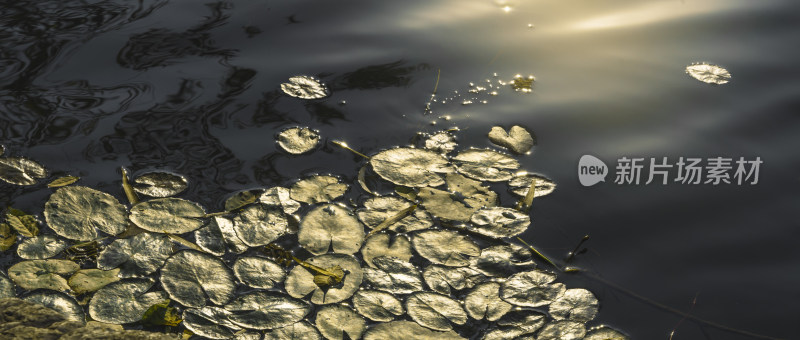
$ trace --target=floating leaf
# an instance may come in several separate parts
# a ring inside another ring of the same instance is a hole
[[[374,268],[373,259],[382,256],[389,256],[397,258],[404,261],[410,260],[412,256],[411,249],[411,243],[406,235],[397,235],[393,236],[385,233],[380,233],[367,238],[361,250],[362,257],[369,266]]]
[[[536,269],[535,270],[517,273],[508,278],[502,285],[501,295],[502,299],[508,302],[519,306],[536,307],[543,306],[549,304],[566,290],[564,283],[552,283],[556,278],[555,274]]]
[[[549,309],[550,314],[554,319],[559,320],[566,319],[585,323],[592,320],[596,316],[598,309],[598,300],[590,291],[580,288],[568,289],[554,301],[550,304]]]
[[[711,84],[719,85],[728,83],[731,79],[731,75],[729,71],[717,65],[706,63],[695,63],[686,67],[686,73],[699,81]]]
[[[375,228],[401,212],[412,207],[413,203],[400,198],[387,196],[381,197],[373,197],[366,200],[363,208],[357,210],[358,217],[368,228]],[[386,229],[392,231],[404,233],[419,230],[426,229],[432,226],[433,222],[429,213],[422,209],[415,209],[412,213],[406,214],[396,222],[389,225]]]
[[[259,200],[259,196],[266,191],[263,189],[252,189],[248,190],[243,190],[235,193],[225,200],[224,207],[225,211],[233,211],[242,208]]]
[[[555,190],[556,184],[551,180],[543,176],[537,174],[523,173],[521,174],[517,174],[508,182],[511,192],[518,196],[525,197],[527,194],[533,180],[536,180],[536,186],[534,194],[534,197],[541,197],[550,194]]]
[[[95,293],[89,304],[89,314],[92,319],[106,323],[117,324],[123,324],[136,322],[140,321],[144,313],[153,305],[166,299],[167,297],[163,291],[147,292],[152,286],[154,282],[148,279],[133,279],[112,283],[102,288]]]
[[[486,280],[485,276],[476,270],[468,267],[446,267],[438,265],[430,265],[423,272],[423,277],[426,283],[433,291],[447,295],[451,294],[451,287],[456,290],[460,290],[473,287],[477,284]]]
[[[295,183],[290,189],[290,195],[293,200],[311,204],[329,202],[343,195],[347,190],[348,186],[339,182],[338,178],[331,176],[318,175],[303,179]]]
[[[545,314],[532,310],[519,309],[510,311],[496,322],[497,326],[496,328],[488,330],[482,339],[487,340],[512,340],[521,339],[520,337],[524,335],[533,333],[540,329],[545,323],[547,319]]]
[[[17,254],[24,259],[46,259],[54,256],[63,251],[66,246],[65,242],[52,235],[41,235],[21,241],[17,249]]]
[[[497,245],[483,249],[480,256],[471,259],[470,267],[474,268],[487,276],[500,277],[506,277],[525,269],[531,269],[534,265],[529,251],[525,248],[515,245]]]
[[[283,212],[272,207],[261,204],[253,204],[245,208],[233,219],[234,229],[239,239],[247,245],[253,247],[267,245],[288,232],[288,222]]]
[[[382,151],[371,157],[370,162],[376,174],[384,179],[397,185],[412,187],[438,186],[445,183],[440,174],[445,173],[452,173],[454,170],[445,157],[436,152],[431,150],[408,148],[396,148]]]
[[[599,326],[589,330],[583,340],[630,340],[630,337],[618,331],[607,326]]]
[[[299,244],[313,254],[317,255],[327,253],[331,247],[335,253],[352,254],[360,249],[364,239],[364,229],[362,225],[349,209],[336,204],[328,204],[316,208],[311,211],[303,218],[297,235]]]
[[[301,207],[301,203],[291,198],[291,193],[290,189],[282,187],[273,187],[266,190],[258,199],[261,203],[269,206],[278,207],[286,214],[293,214]]]
[[[473,214],[471,218],[472,223],[466,230],[483,235],[496,238],[504,238],[518,235],[524,232],[530,224],[530,217],[527,215],[510,208],[502,207],[481,208]]]
[[[544,326],[537,335],[537,340],[576,340],[583,339],[586,334],[585,324],[574,321],[563,320],[561,321],[554,321]]]
[[[453,329],[451,323],[458,325],[466,324],[467,316],[459,302],[447,296],[428,292],[418,292],[411,295],[407,298],[405,306],[409,316],[416,322],[421,325],[436,330],[445,331]]]
[[[127,212],[125,208],[117,199],[110,195],[87,187],[79,186],[70,186],[61,188],[51,195],[45,205],[44,214],[46,220],[51,229],[59,235],[69,239],[81,241],[89,241],[97,238],[97,229],[111,235],[118,235],[127,229]]]
[[[425,148],[431,150],[435,151],[442,154],[446,154],[452,151],[456,148],[457,144],[454,136],[450,132],[444,131],[440,131],[430,136],[431,137],[425,140]]]
[[[357,177],[357,180],[362,189],[366,192],[372,195],[377,196],[378,194],[373,191],[368,187],[367,182],[366,176],[368,165],[369,164],[365,164],[359,169]]]
[[[511,179],[514,175],[510,170],[518,169],[520,165],[518,161],[507,155],[491,150],[472,149],[461,152],[453,158],[453,162],[456,166],[458,172],[476,180],[487,181],[505,181]]]
[[[224,308],[232,313],[228,319],[235,324],[243,328],[263,330],[284,327],[302,320],[310,311],[309,305],[305,302],[301,301],[280,293],[257,291],[240,296],[225,306]]]
[[[352,301],[355,308],[360,314],[373,321],[385,322],[393,320],[395,317],[403,314],[404,310],[401,302],[390,293],[374,290],[359,290],[353,297]]]
[[[94,292],[107,285],[120,280],[119,276],[120,269],[116,268],[111,270],[89,269],[83,269],[79,270],[68,279],[68,283],[74,293],[78,295],[90,292]]]
[[[37,183],[37,179],[41,179],[47,177],[47,171],[43,166],[36,162],[26,158],[18,157],[7,157],[3,158],[0,158],[0,179],[10,184],[27,186],[28,185],[32,185]]]
[[[422,279],[419,270],[411,263],[405,260],[386,256],[381,256],[372,260],[376,268],[364,268],[364,274],[367,281],[375,289],[386,291],[396,294],[408,294],[423,290]]]
[[[67,320],[85,323],[85,314],[83,309],[74,298],[64,293],[52,291],[37,291],[22,298],[23,300],[39,304],[58,312]]]
[[[487,282],[476,286],[469,292],[465,298],[465,308],[469,316],[477,320],[485,319],[488,321],[496,321],[512,309],[512,305],[500,299],[499,294],[500,288],[500,284],[496,282]]]
[[[315,327],[304,321],[301,321],[281,328],[277,328],[267,332],[264,335],[264,340],[278,340],[293,339],[314,340],[318,340],[322,338],[321,336]]]
[[[221,256],[225,254],[226,250],[236,254],[240,254],[249,248],[237,235],[232,221],[224,217],[217,216],[210,219],[206,226],[194,232],[196,244],[205,251],[216,256]]]
[[[53,188],[66,186],[74,183],[78,181],[80,178],[75,176],[64,176],[56,179],[52,181],[47,185],[49,188]]]
[[[325,291],[314,283],[314,275],[306,269],[300,266],[295,266],[290,272],[285,281],[285,288],[287,293],[293,297],[298,298],[302,298],[313,292],[311,298],[311,302],[317,305],[335,303],[342,301],[350,297],[360,287],[364,273],[357,259],[350,255],[338,254],[325,254],[308,259],[306,262],[321,268],[331,268],[335,266],[341,267],[345,272],[343,283],[339,286],[330,287]]]
[[[199,219],[205,216],[205,211],[199,204],[189,201],[177,198],[159,198],[137,203],[131,209],[130,220],[141,228],[151,232],[181,234],[196,230],[203,226],[203,221]]]
[[[176,195],[184,191],[188,186],[188,181],[184,176],[168,172],[158,171],[156,172],[150,172],[139,176],[133,180],[134,184],[133,189],[138,193],[149,196],[162,198]]]
[[[38,235],[39,231],[38,222],[35,217],[17,209],[9,208],[6,214],[6,220],[11,227],[19,234],[26,237],[34,237]]]
[[[1,273],[0,274],[0,299],[5,298],[11,297],[15,297],[15,287],[11,280],[10,280]]]
[[[357,313],[348,307],[338,304],[325,306],[317,312],[315,324],[317,328],[324,337],[329,340],[350,339],[360,339],[366,328],[366,323],[364,319],[360,317]]]
[[[0,251],[5,251],[9,249],[13,246],[17,239],[17,235],[7,223],[0,223]]]
[[[184,306],[198,308],[206,305],[206,299],[217,305],[224,304],[232,298],[235,287],[230,269],[219,259],[207,254],[191,250],[183,250],[171,256],[162,267],[160,279],[163,288],[172,299]]]
[[[415,251],[433,263],[456,267],[469,265],[469,256],[480,256],[480,248],[467,236],[448,230],[424,230],[414,234],[412,241]]]
[[[97,262],[99,269],[108,270],[119,267],[120,269],[120,276],[124,278],[149,275],[156,271],[167,259],[173,253],[172,244],[165,235],[144,232],[127,239],[117,239],[108,246],[98,255]]]
[[[281,90],[288,95],[294,97],[304,99],[318,99],[323,98],[329,95],[327,87],[317,79],[309,76],[294,76],[289,78],[289,83],[281,83]]]
[[[9,278],[11,279],[20,287],[27,290],[32,290],[41,288],[61,291],[65,291],[69,289],[67,282],[61,275],[66,275],[71,274],[79,269],[79,265],[71,261],[65,260],[47,259],[49,260],[32,260],[19,262],[15,264],[8,269]]]
[[[319,142],[320,138],[319,133],[306,127],[293,127],[281,131],[278,135],[278,145],[290,154],[302,154],[313,150]]]
[[[497,194],[486,187],[481,185],[481,182],[470,179],[458,174],[448,174],[446,177],[448,191],[430,188],[422,188],[419,193],[419,197],[422,201],[422,206],[431,213],[441,219],[460,221],[465,222],[469,220],[474,212],[483,207],[489,207],[497,205]]]
[[[152,305],[143,315],[141,320],[143,324],[153,326],[167,326],[174,327],[179,325],[182,321],[182,320],[177,311],[176,308],[168,306],[172,302],[168,299],[162,302]]]
[[[521,126],[515,125],[507,132],[501,126],[493,126],[488,135],[489,140],[493,143],[500,146],[506,147],[515,153],[519,154],[523,154],[531,150],[531,149],[535,144],[535,140],[527,130]]]
[[[268,289],[273,287],[275,283],[280,283],[284,281],[286,274],[284,268],[269,259],[258,257],[242,257],[237,259],[233,266],[234,273],[240,281],[249,286],[255,288]]]
[[[414,322],[406,321],[391,321],[393,322],[382,323],[374,325],[367,330],[364,335],[364,340],[408,340],[412,339],[417,340],[467,340],[451,330],[444,332],[431,330],[420,325]]]
[[[233,337],[236,332],[242,329],[227,319],[233,314],[229,311],[220,307],[208,306],[198,309],[186,309],[182,315],[184,326],[197,335],[213,339],[229,339]]]

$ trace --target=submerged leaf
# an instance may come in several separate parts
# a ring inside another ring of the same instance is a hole
[[[119,275],[120,269],[116,268],[111,270],[89,269],[83,269],[79,270],[68,279],[68,283],[74,293],[78,295],[90,292],[94,292],[107,285],[120,280]]]
[[[17,254],[24,259],[45,259],[53,257],[64,250],[66,246],[65,242],[52,235],[41,235],[21,241],[17,249]]]
[[[457,144],[454,136],[450,132],[444,131],[440,131],[430,136],[431,137],[425,140],[425,148],[431,150],[435,151],[442,154],[446,154],[452,151],[456,148]]]
[[[554,319],[559,320],[566,319],[585,323],[592,320],[596,316],[598,309],[598,300],[590,291],[580,288],[568,289],[554,301],[550,304],[549,309],[550,314]]]
[[[327,87],[317,79],[309,76],[294,76],[289,78],[289,83],[281,83],[281,90],[288,95],[294,97],[304,99],[318,99],[323,98],[329,95]]]
[[[366,200],[363,208],[357,210],[358,217],[368,228],[375,228],[401,212],[412,207],[413,203],[400,198],[387,196],[381,197],[373,197]],[[415,209],[414,211],[403,216],[397,221],[389,225],[386,229],[397,232],[409,232],[428,228],[432,226],[433,222],[430,215],[424,209]]]
[[[47,185],[49,188],[53,188],[66,186],[74,183],[78,181],[80,178],[75,176],[63,176],[65,177],[60,177],[52,181]]]
[[[366,323],[364,319],[360,317],[357,313],[350,308],[339,304],[325,306],[317,312],[315,324],[320,332],[325,338],[330,340],[349,339],[360,339],[366,328]]]
[[[5,251],[11,248],[16,241],[17,235],[7,223],[0,223],[0,251]]]
[[[686,73],[698,80],[705,83],[719,85],[728,83],[731,79],[731,75],[729,71],[717,65],[706,63],[695,63],[686,67]]]
[[[223,307],[233,313],[227,318],[232,322],[240,327],[259,330],[280,328],[297,322],[301,320],[309,313],[310,309],[309,305],[305,302],[280,293],[257,291],[240,296]]]
[[[212,339],[229,339],[233,337],[236,332],[242,329],[227,319],[233,314],[229,311],[220,307],[208,306],[198,309],[186,309],[182,315],[184,326],[197,335]]]
[[[131,208],[130,220],[141,228],[148,231],[162,233],[181,234],[193,231],[203,226],[203,222],[200,218],[205,216],[205,211],[199,204],[179,198],[158,198],[138,203]]]
[[[451,294],[451,287],[456,290],[460,290],[473,287],[477,284],[485,281],[487,279],[481,273],[474,269],[467,267],[446,267],[438,265],[429,265],[423,272],[423,277],[426,283],[433,291],[447,295]]]
[[[456,166],[458,172],[476,180],[487,181],[506,181],[513,177],[513,174],[510,170],[518,169],[520,165],[518,161],[507,155],[491,150],[472,149],[461,152],[453,158],[453,162]]]
[[[374,289],[390,292],[394,294],[408,294],[423,290],[422,279],[419,270],[411,263],[405,260],[386,256],[374,258],[373,262],[377,269],[369,268],[364,268],[364,274],[365,278]]]
[[[0,274],[0,299],[5,298],[11,297],[15,297],[15,287],[11,280],[10,280],[1,273]]]
[[[373,321],[385,322],[393,320],[395,317],[403,314],[404,310],[401,302],[391,294],[385,292],[373,290],[359,290],[353,297],[352,301],[355,308],[360,314]]]
[[[388,256],[395,257],[401,260],[406,261],[410,260],[412,256],[411,249],[411,243],[406,235],[397,235],[393,236],[385,233],[380,233],[367,238],[361,250],[362,257],[367,265],[374,268],[373,259],[382,256]]]
[[[26,301],[36,303],[59,312],[67,320],[85,323],[85,314],[83,309],[74,298],[64,293],[52,291],[39,291],[30,294],[21,299]]]
[[[291,193],[290,189],[282,187],[273,187],[268,189],[263,193],[262,193],[258,199],[261,203],[266,205],[280,208],[285,214],[293,214],[301,207],[301,203],[291,198]]]
[[[347,191],[348,186],[339,182],[338,178],[332,176],[318,175],[297,181],[290,189],[290,195],[293,200],[311,204],[329,202],[343,195]]]
[[[9,208],[6,214],[6,220],[11,227],[19,234],[26,237],[34,237],[38,235],[39,231],[38,222],[35,217],[17,209]]]
[[[191,250],[184,250],[175,254],[168,259],[161,270],[160,280],[164,289],[171,298],[184,306],[198,308],[206,305],[206,299],[217,305],[224,304],[232,298],[235,287],[230,269],[219,259],[207,254]]]
[[[357,259],[350,255],[338,254],[325,254],[308,259],[306,262],[321,268],[331,268],[335,266],[341,267],[345,272],[343,283],[339,286],[334,286],[329,288],[325,291],[314,283],[314,275],[307,269],[300,266],[295,266],[290,272],[285,281],[285,288],[287,293],[293,297],[298,298],[302,298],[313,292],[311,298],[311,302],[317,305],[335,303],[342,301],[350,297],[360,287],[364,274]]]
[[[166,295],[163,291],[147,292],[153,285],[153,281],[148,279],[133,279],[112,283],[102,288],[95,293],[89,304],[89,314],[92,319],[106,323],[117,324],[123,324],[136,322],[140,321],[144,313],[153,305],[166,299]]]
[[[417,340],[466,340],[451,330],[445,332],[432,330],[424,327],[414,322],[406,321],[391,321],[393,322],[382,323],[371,326],[364,335],[364,340],[408,340],[412,339]]]
[[[235,193],[225,200],[224,207],[225,211],[233,211],[244,207],[257,201],[258,201],[259,197],[265,191],[262,189],[252,189],[250,190],[243,190]]]
[[[258,257],[242,257],[237,259],[233,266],[233,270],[237,278],[243,283],[254,288],[268,289],[273,287],[275,283],[280,283],[284,281],[286,274],[284,268],[269,259]]]
[[[47,177],[47,171],[43,166],[36,162],[26,158],[18,157],[6,157],[4,158],[0,158],[0,179],[10,184],[26,186],[36,184],[37,180]]]
[[[62,260],[51,259],[47,260],[32,260],[19,262],[15,264],[8,269],[9,278],[13,280],[20,287],[27,290],[40,289],[38,288],[65,291],[69,289],[67,282],[61,275],[67,275],[73,273],[79,269],[78,264],[67,260]]]
[[[277,328],[267,332],[264,335],[264,340],[278,340],[293,339],[314,340],[318,340],[322,338],[316,328],[305,321],[301,321],[281,328]]]
[[[127,212],[125,208],[117,199],[110,195],[87,187],[79,186],[68,186],[59,189],[51,195],[45,206],[44,213],[45,218],[50,228],[59,235],[69,239],[81,241],[89,241],[97,238],[97,229],[111,235],[118,235],[127,229]]]
[[[143,324],[154,326],[166,326],[175,327],[183,321],[174,307],[170,307],[169,305],[171,301],[168,299],[162,302],[152,305],[143,315],[141,320]]]
[[[419,197],[422,201],[423,207],[432,214],[441,219],[459,221],[465,222],[469,220],[474,212],[483,207],[491,207],[497,205],[497,194],[487,187],[481,185],[481,182],[470,179],[458,174],[448,174],[446,177],[448,191],[430,188],[422,188],[419,193]]]
[[[466,324],[467,316],[459,302],[447,296],[428,292],[418,292],[411,295],[407,298],[405,306],[409,316],[416,322],[421,325],[436,330],[445,331],[453,329],[451,323],[458,325]]]
[[[134,184],[133,189],[137,192],[144,195],[161,198],[166,197],[173,196],[182,192],[188,187],[188,181],[184,176],[168,172],[158,171],[154,172],[151,172],[141,175],[133,180]]]
[[[172,244],[165,235],[144,232],[126,239],[117,239],[108,246],[98,255],[97,262],[99,269],[108,270],[119,267],[120,269],[120,276],[124,278],[149,275],[156,271],[167,259],[173,253]]]
[[[543,306],[549,304],[559,296],[566,290],[564,283],[552,283],[556,278],[555,274],[536,269],[531,271],[522,272],[515,274],[510,277],[503,283],[501,293],[502,299],[508,302],[519,306],[536,307]]]
[[[504,207],[492,207],[490,208],[483,208],[477,211],[472,215],[471,220],[472,224],[466,229],[468,230],[483,235],[496,238],[502,238],[515,236],[524,232],[530,224],[530,217],[513,209]]]
[[[396,148],[379,152],[370,158],[370,162],[376,174],[384,179],[397,185],[412,187],[438,186],[445,183],[439,174],[446,173],[452,173],[454,170],[445,157],[434,151],[422,149],[406,148]]]
[[[507,132],[501,126],[493,126],[488,135],[489,140],[493,143],[500,146],[506,147],[515,153],[519,154],[523,154],[529,151],[535,144],[535,140],[527,130],[521,126],[515,125]]]
[[[293,127],[281,131],[278,135],[278,143],[280,147],[289,153],[294,154],[302,154],[312,150],[316,147],[320,139],[319,133],[306,127]]]
[[[477,320],[485,319],[488,321],[496,321],[512,309],[512,305],[500,299],[499,294],[500,288],[500,284],[496,282],[487,282],[476,286],[469,292],[465,298],[465,308],[470,317]]]
[[[550,194],[555,190],[556,184],[551,180],[541,175],[528,173],[524,173],[520,174],[517,174],[508,182],[511,192],[516,195],[523,197],[527,195],[529,189],[533,181],[536,180],[536,185],[534,194],[534,198],[544,196]]]
[[[586,335],[582,340],[630,340],[630,337],[618,331],[607,326],[601,326],[590,329]]]
[[[469,265],[469,256],[480,256],[480,248],[467,236],[448,230],[425,230],[414,234],[412,241],[415,251],[433,263],[456,267]]]
[[[233,222],[228,218],[217,216],[210,219],[208,223],[203,228],[199,229],[194,232],[196,243],[200,248],[209,253],[217,256],[221,256],[225,254],[226,250],[235,254],[239,254],[247,250],[248,246],[242,241],[236,233]]]
[[[360,249],[364,239],[364,229],[362,225],[349,209],[339,205],[327,204],[316,208],[309,212],[302,220],[297,236],[300,244],[311,253],[317,255],[327,253],[331,247],[335,253],[346,254],[353,254]]]
[[[561,321],[554,321],[544,326],[537,335],[537,340],[576,340],[583,339],[586,334],[585,324],[579,322],[563,320]]]

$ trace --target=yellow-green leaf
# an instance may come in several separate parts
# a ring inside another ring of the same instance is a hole
[[[16,241],[17,235],[8,224],[4,223],[0,223],[0,251],[5,251],[11,248]]]
[[[49,188],[53,188],[65,186],[72,184],[79,180],[81,178],[74,176],[66,176],[55,179],[47,185]]]
[[[170,307],[169,305],[171,301],[168,299],[160,303],[152,305],[143,315],[142,320],[144,324],[160,326],[162,325],[175,327],[183,321],[174,307]]]
[[[6,216],[9,225],[17,231],[21,235],[27,237],[35,237],[39,232],[35,217],[28,215],[17,216],[10,208]]]

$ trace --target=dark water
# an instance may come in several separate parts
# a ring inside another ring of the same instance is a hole
[[[521,124],[536,132],[539,143],[531,156],[522,157],[523,168],[547,175],[560,185],[554,194],[535,202],[534,226],[525,237],[554,258],[562,258],[584,234],[590,234],[589,251],[578,258],[577,265],[656,302],[716,323],[772,337],[796,338],[800,282],[797,210],[799,203],[800,88],[799,3],[790,1],[602,1],[598,2],[512,1],[508,12],[503,1],[215,1],[132,1],[19,1],[0,5],[0,141],[10,154],[36,159],[53,172],[82,176],[81,183],[121,196],[118,167],[125,166],[135,173],[151,169],[168,169],[185,175],[193,182],[185,196],[217,211],[226,193],[250,187],[284,185],[306,173],[333,173],[352,181],[361,163],[354,155],[329,145],[307,156],[290,157],[276,149],[273,137],[283,127],[302,125],[318,129],[324,138],[344,140],[365,154],[408,142],[417,131],[431,132],[457,126],[460,145],[490,146],[485,136],[491,126]],[[612,177],[594,187],[582,187],[577,180],[577,161],[584,154],[596,155],[612,167],[620,157],[760,157],[763,161],[758,185],[615,185]],[[584,275],[568,278],[570,287],[586,287],[597,294],[602,304],[598,320],[627,331],[636,339],[666,339],[681,318]],[[498,96],[481,95],[472,105],[460,105],[468,96],[469,84],[510,78],[517,73],[537,76],[533,94],[524,95],[502,87]],[[333,96],[321,101],[302,101],[280,94],[279,84],[298,74],[317,76],[330,86]],[[2,204],[39,212],[49,193],[46,189],[0,185]],[[722,86],[706,85],[683,74],[685,65],[706,60],[731,70],[732,82]],[[754,338],[686,319],[677,329],[674,339],[749,339]],[[433,115],[422,115],[440,69],[439,99],[462,93],[455,101],[433,103]]]

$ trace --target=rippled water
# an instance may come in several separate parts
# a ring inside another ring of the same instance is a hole
[[[523,158],[523,168],[544,174],[559,183],[556,192],[534,203],[534,226],[525,237],[554,258],[561,258],[587,233],[589,252],[578,257],[577,264],[614,283],[657,302],[713,322],[772,337],[796,338],[794,305],[800,283],[797,217],[800,160],[792,148],[800,144],[797,68],[800,4],[789,1],[712,0],[567,2],[563,1],[294,1],[288,2],[244,1],[215,2],[138,0],[134,1],[18,1],[0,6],[0,142],[9,154],[34,158],[52,171],[81,176],[81,184],[121,195],[118,167],[125,166],[135,173],[161,168],[183,174],[192,181],[187,197],[217,209],[227,193],[250,187],[284,185],[306,173],[332,173],[353,181],[361,160],[331,144],[309,155],[291,157],[275,148],[275,133],[288,126],[301,125],[318,129],[325,140],[343,140],[364,154],[407,143],[414,134],[458,126],[461,145],[490,146],[486,136],[491,126],[521,124],[536,132],[539,144],[531,155]],[[620,157],[760,157],[764,161],[758,185],[692,186],[679,184],[623,186],[607,182],[586,189],[577,181],[577,160],[584,154],[593,154],[611,165]],[[584,275],[575,275],[567,285],[590,288],[601,300],[600,320],[629,332],[636,339],[665,339],[682,318]],[[298,74],[316,76],[327,84],[333,96],[321,101],[303,101],[280,94],[280,84]],[[0,196],[4,204],[38,212],[50,192],[44,189],[1,185]],[[730,84],[711,87],[684,74],[685,65],[704,61],[721,65],[733,74]],[[678,326],[674,339],[750,339],[750,337],[688,320]],[[537,77],[531,95],[500,87],[497,96],[470,93],[471,86],[511,79],[516,73]],[[423,115],[440,70],[436,102],[431,103],[432,114]]]

